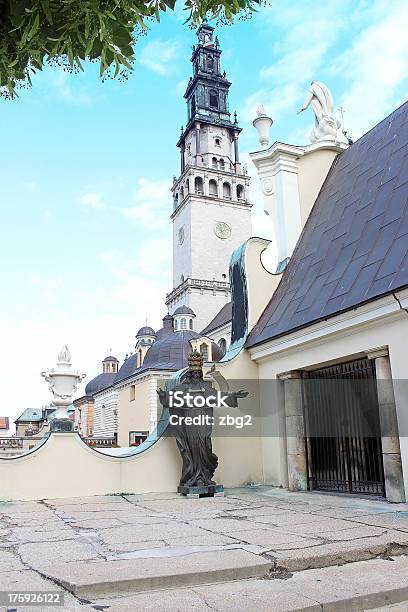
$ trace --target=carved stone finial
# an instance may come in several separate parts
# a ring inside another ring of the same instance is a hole
[[[267,116],[265,108],[266,107],[262,104],[261,104],[257,107],[256,112],[256,113],[258,117]]]
[[[61,350],[58,355],[58,364],[70,364],[71,362],[71,354],[69,350],[67,345],[63,345],[62,349]]]

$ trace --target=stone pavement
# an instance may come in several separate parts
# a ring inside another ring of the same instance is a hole
[[[243,610],[361,610],[408,600],[408,517],[408,504],[389,504],[383,500],[314,493],[292,493],[268,487],[249,487],[227,491],[226,498],[186,499],[173,494],[129,495],[10,503],[0,502],[0,590],[65,590],[65,610],[157,610],[167,612],[211,609],[226,612],[237,607]],[[27,612],[40,609],[24,607],[19,609]]]

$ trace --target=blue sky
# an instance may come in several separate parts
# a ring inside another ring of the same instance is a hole
[[[0,380],[3,414],[14,416],[25,408],[48,402],[49,393],[38,372],[53,365],[62,342],[70,346],[75,364],[91,376],[99,372],[99,363],[110,349],[120,358],[133,349],[135,333],[146,319],[157,328],[165,311],[164,294],[171,289],[171,199],[169,191],[172,177],[179,170],[179,156],[175,144],[187,113],[182,95],[191,72],[190,55],[196,34],[183,24],[182,10],[164,16],[137,45],[135,70],[127,82],[100,81],[97,66],[88,63],[84,74],[72,75],[50,68],[34,77],[32,90],[22,90],[17,101],[0,100],[1,149],[0,234],[3,254],[0,265],[1,283],[0,333],[3,357]],[[251,124],[257,106],[262,102],[274,120],[271,139],[306,145],[313,120],[311,111],[297,115],[311,79],[323,80],[332,90],[336,106],[344,108],[345,124],[357,138],[408,98],[408,42],[405,30],[408,14],[406,0],[382,1],[335,0],[273,1],[251,19],[217,29],[223,51],[222,63],[231,81],[230,108],[237,111],[243,130],[240,145],[244,159],[258,146],[256,133]],[[254,177],[255,228],[261,228],[262,210]]]

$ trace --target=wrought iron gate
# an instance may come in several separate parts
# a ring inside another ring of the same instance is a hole
[[[336,365],[306,373],[304,384],[305,423],[309,481],[310,489],[384,495],[384,482],[380,430],[378,402],[376,389],[374,364],[368,358]]]

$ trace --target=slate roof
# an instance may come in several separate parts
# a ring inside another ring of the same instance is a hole
[[[105,362],[113,362],[117,363],[119,362],[117,358],[111,355],[109,355],[102,361]]]
[[[195,317],[196,316],[194,312],[190,307],[184,305],[179,307],[174,311],[173,316],[176,315],[181,315],[183,314],[193,316]]]
[[[137,362],[137,354],[135,353],[125,359],[125,360],[111,384],[119,382],[127,378],[133,374],[137,368],[136,366]]]
[[[55,412],[55,408],[47,408],[43,410],[42,408],[26,408],[23,412],[15,421],[15,423],[20,422],[37,422],[42,421],[44,417],[47,417],[54,412]]]
[[[91,396],[107,388],[112,385],[116,376],[116,373],[101,373],[94,378],[86,385],[85,390],[85,394]]]
[[[273,296],[247,340],[246,346],[250,347],[340,313],[408,285],[408,101],[338,156],[329,172],[289,263]]]
[[[136,337],[147,335],[150,336],[156,336],[156,332],[149,326],[145,326],[141,328],[140,328],[136,335]]]
[[[209,335],[210,332],[228,323],[232,320],[232,306],[231,302],[229,302],[223,306],[223,307],[217,314],[209,324],[202,330],[201,335]]]

